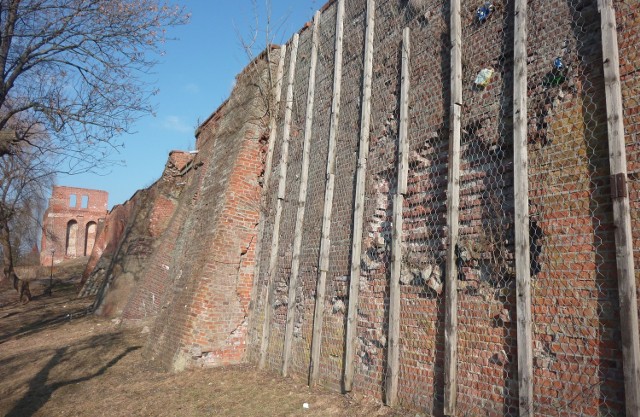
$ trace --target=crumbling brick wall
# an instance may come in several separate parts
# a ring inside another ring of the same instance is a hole
[[[78,296],[83,297],[97,294],[104,281],[107,271],[113,258],[117,251],[125,229],[130,218],[130,214],[140,193],[136,193],[133,197],[123,204],[114,206],[107,216],[104,222],[104,226],[97,237],[95,244],[84,271],[80,285],[83,286]]]
[[[529,4],[529,51],[528,56],[531,249],[535,413],[540,415],[622,413],[624,406],[620,325],[611,206],[600,21],[596,2],[574,1]],[[354,390],[382,398],[386,367],[392,198],[397,182],[396,162],[399,109],[401,28],[411,27],[411,57],[409,191],[405,194],[402,268],[399,402],[437,414],[442,413],[444,349],[444,274],[447,232],[446,218],[449,124],[449,11],[446,3],[427,1],[377,1],[373,85],[373,110],[368,163]],[[495,1],[493,14],[482,24],[474,16],[479,2],[462,0],[462,57],[463,77],[460,242],[456,252],[459,269],[458,342],[458,412],[473,415],[516,415],[518,408],[518,393],[513,205],[513,0]],[[341,111],[339,120],[336,186],[331,222],[331,245],[320,368],[320,383],[340,390],[343,368],[354,180],[357,159],[365,1],[346,3]],[[295,309],[291,371],[305,376],[308,372],[320,242],[332,87],[336,2],[328,2],[321,15],[311,162]],[[291,138],[287,181],[278,248],[274,305],[265,306],[281,142],[276,145],[257,287],[256,311],[250,332],[249,360],[258,362],[265,307],[274,309],[266,361],[273,371],[281,368],[301,156],[302,133]],[[618,0],[617,9],[633,222],[638,220],[637,169],[638,83],[638,4]],[[305,112],[310,29],[302,29],[294,90],[293,133],[301,128]],[[492,81],[484,88],[474,85],[474,78],[483,67],[493,69]],[[560,57],[565,65],[559,78],[553,71],[554,59]],[[282,141],[282,110],[277,140]]]
[[[450,107],[460,106],[462,117],[459,242],[455,250],[458,290],[457,414],[464,415],[518,415],[518,360],[514,240],[513,91],[514,0],[496,0],[489,20],[477,21],[478,1],[462,0],[462,103],[451,103],[449,5],[436,0],[376,1],[370,146],[366,178],[360,292],[357,319],[354,392],[383,398],[387,367],[393,196],[396,192],[403,27],[411,28],[408,189],[404,196],[401,264],[399,404],[441,416],[444,396],[445,303],[444,288],[446,270]],[[285,197],[278,202],[278,174],[282,166],[285,98],[292,47],[289,41],[285,58],[281,100],[277,113],[272,172],[268,184],[263,184],[266,124],[265,89],[257,86],[267,73],[265,56],[253,62],[240,76],[231,97],[197,130],[197,157],[185,162],[181,193],[170,221],[145,223],[154,236],[165,230],[145,263],[146,272],[124,307],[123,318],[142,318],[149,304],[157,316],[145,353],[165,369],[259,361],[265,308],[273,311],[266,364],[273,372],[281,370],[287,314],[293,313],[291,374],[308,375],[317,284],[333,86],[336,2],[329,1],[320,14],[318,56],[308,189],[294,311],[287,311],[300,180],[311,49],[311,24],[300,31],[293,97]],[[625,402],[610,185],[600,22],[596,1],[555,1],[528,3],[528,112],[530,272],[532,277],[534,415],[623,415]],[[366,1],[348,0],[346,4],[341,105],[338,123],[335,194],[332,207],[329,259],[318,382],[339,391],[343,374],[354,199],[354,181],[358,159]],[[638,224],[638,135],[640,100],[638,44],[640,4],[616,0],[633,225]],[[270,258],[276,248],[275,297],[271,306],[266,303]],[[277,204],[283,205],[278,246],[271,245]],[[474,82],[482,69],[494,71],[486,87]],[[260,257],[255,260],[259,214],[263,215]],[[640,253],[635,245],[636,274],[640,279]],[[155,199],[158,213],[171,205]],[[564,66],[554,70],[554,58],[560,58]],[[272,74],[278,54],[272,49]],[[260,202],[261,186],[268,190]]]
[[[168,265],[169,279],[167,285],[171,288],[161,302],[163,308],[153,328],[147,350],[148,355],[163,368],[179,369],[189,366],[208,366],[240,362],[245,357],[248,314],[252,283],[260,199],[260,184],[264,146],[260,140],[266,125],[266,78],[269,74],[266,57],[258,57],[238,78],[236,86],[229,100],[201,126],[197,133],[198,156],[195,161],[202,164],[187,186],[186,198],[182,202],[187,210],[177,209],[183,220],[171,252],[171,261]],[[277,49],[271,53],[277,56]]]
[[[160,300],[165,290],[166,275],[150,266],[159,265],[160,270],[166,270],[163,263],[158,261],[164,251],[158,249],[169,236],[165,231],[173,217],[185,183],[185,169],[194,156],[187,152],[174,151],[170,154],[161,178],[148,188],[138,192],[122,206],[116,207],[108,217],[105,229],[105,238],[100,240],[101,245],[96,248],[96,252],[104,252],[97,263],[91,258],[87,269],[90,273],[81,295],[97,295],[95,306],[96,313],[107,317],[122,316],[129,319],[142,319],[154,317],[159,311]]]
[[[48,207],[44,214],[43,225],[43,232],[41,244],[40,259],[42,265],[51,265],[53,255],[53,263],[58,263],[65,259],[71,259],[90,255],[92,251],[98,233],[107,214],[108,193],[105,191],[54,185]]]
[[[618,291],[612,209],[610,196],[606,112],[599,13],[595,2],[557,2],[549,8],[531,5],[532,12],[542,17],[530,23],[531,42],[539,44],[529,67],[531,88],[530,113],[539,117],[530,119],[529,128],[531,230],[535,240],[533,305],[534,337],[534,394],[538,412],[544,415],[567,413],[585,415],[623,414],[624,391]],[[557,85],[549,82],[549,60],[543,58],[552,54],[560,56],[568,65],[567,80]]]

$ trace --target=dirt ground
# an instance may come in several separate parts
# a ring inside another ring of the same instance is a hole
[[[52,416],[368,416],[416,416],[415,412],[407,413],[387,408],[370,399],[350,397],[319,389],[310,390],[302,381],[260,372],[248,365],[211,369],[189,370],[178,374],[157,372],[147,365],[141,354],[147,335],[142,329],[121,326],[111,321],[97,318],[87,312],[93,299],[75,299],[76,287],[83,265],[56,269],[52,296],[44,295],[49,279],[35,279],[31,284],[34,300],[24,305],[18,302],[16,292],[10,288],[0,288],[0,415],[9,417]]]

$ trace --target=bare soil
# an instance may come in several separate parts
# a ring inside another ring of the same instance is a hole
[[[34,298],[29,304],[18,303],[16,291],[6,286],[0,288],[0,415],[10,417],[51,416],[365,416],[390,416],[417,415],[385,407],[372,399],[346,396],[320,389],[310,389],[300,380],[283,378],[259,371],[248,365],[209,369],[196,369],[178,373],[163,373],[150,368],[141,354],[148,335],[140,328],[125,327],[108,320],[98,318],[89,313],[93,299],[76,299],[77,286],[83,266],[77,263],[66,267],[56,267],[53,295],[44,295],[49,283],[48,271],[41,270],[37,273],[45,278],[31,280],[31,288]]]

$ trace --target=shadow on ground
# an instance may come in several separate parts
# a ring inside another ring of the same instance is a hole
[[[102,375],[114,365],[131,352],[140,348],[141,346],[127,347],[123,352],[116,356],[96,371],[81,377],[50,383],[48,381],[50,372],[64,360],[73,361],[74,351],[68,347],[63,347],[55,350],[54,354],[45,365],[28,383],[28,390],[25,394],[6,415],[6,417],[32,417],[42,406],[48,402],[54,392],[60,388],[69,385],[81,383]],[[92,342],[88,341],[87,349],[94,345]]]

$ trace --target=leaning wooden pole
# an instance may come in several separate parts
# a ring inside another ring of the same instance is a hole
[[[309,386],[313,386],[317,382],[319,371],[319,363],[322,340],[322,332],[325,303],[326,278],[329,267],[330,239],[330,233],[335,177],[336,146],[341,94],[342,64],[344,7],[344,0],[338,0],[336,20],[334,77],[333,82],[333,92],[328,149],[326,176],[326,183],[322,227],[317,285],[311,349],[311,357],[309,371]]]
[[[514,139],[514,175],[515,245],[516,280],[517,340],[519,399],[519,416],[524,417],[533,416],[533,362],[532,339],[531,294],[529,222],[528,164],[527,135],[527,16],[527,0],[515,0],[514,69],[513,129]]]
[[[264,248],[264,235],[265,223],[267,218],[266,207],[266,202],[269,195],[269,188],[272,169],[272,163],[275,146],[277,129],[277,118],[280,105],[285,58],[287,48],[285,44],[279,47],[279,59],[275,77],[271,79],[273,101],[269,101],[269,136],[265,164],[260,204],[260,215],[255,257],[256,261],[256,266],[254,270],[254,274],[253,285],[251,295],[251,307],[252,327],[257,320],[256,315],[256,306],[258,298],[261,260],[261,255]],[[266,294],[260,294],[260,299],[266,300]]]
[[[451,0],[450,13],[451,60],[450,67],[451,74],[450,87],[451,91],[449,121],[450,128],[449,137],[449,153],[447,207],[447,224],[448,228],[445,288],[445,325],[444,414],[448,416],[454,416],[456,412],[457,382],[457,279],[458,273],[456,251],[458,243],[460,187],[460,152],[461,130],[462,92],[461,37],[461,17],[460,0]]]
[[[598,4],[601,15],[602,44],[607,114],[608,136],[615,238],[618,285],[619,292],[623,363],[625,388],[625,404],[627,416],[640,416],[640,341],[638,325],[636,290],[634,271],[633,246],[629,196],[627,186],[627,165],[624,132],[624,119],[620,75],[620,68],[615,12],[611,0],[599,0]]]
[[[361,254],[364,216],[365,182],[367,170],[367,161],[369,150],[372,82],[373,50],[375,15],[375,0],[367,0],[367,15],[365,37],[363,80],[361,120],[360,121],[359,152],[357,165],[355,197],[354,207],[349,296],[348,313],[345,342],[345,360],[343,380],[343,387],[346,392],[352,391],[354,371],[355,347],[357,336],[357,315],[361,267]]]
[[[400,280],[402,265],[402,238],[404,197],[407,191],[408,173],[408,156],[409,152],[408,131],[409,96],[410,78],[410,30],[407,26],[403,31],[400,103],[400,113],[398,143],[397,184],[393,205],[393,226],[391,256],[390,293],[389,297],[388,354],[385,387],[387,406],[396,406],[397,398],[399,371],[399,351],[401,299]]]
[[[301,247],[308,186],[308,177],[310,161],[310,148],[312,133],[315,96],[315,86],[317,59],[318,36],[320,13],[318,10],[314,15],[310,64],[307,98],[305,128],[303,146],[303,154],[296,220],[294,237],[292,261],[288,295],[288,303],[285,334],[283,356],[282,375],[287,377],[290,360],[295,318],[296,292],[299,270]]]
[[[261,351],[259,366],[262,370],[265,366],[271,330],[271,323],[275,293],[275,279],[279,246],[279,232],[285,195],[286,181],[288,165],[289,141],[290,137],[292,113],[293,101],[293,86],[296,66],[299,34],[295,33],[292,42],[292,49],[290,59],[283,131],[283,139],[281,156],[277,200],[272,239],[267,284],[267,297],[265,305]]]

